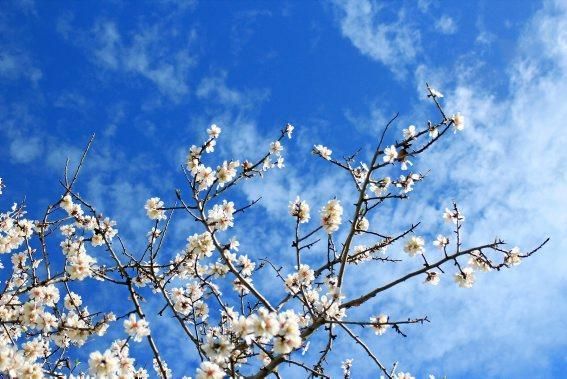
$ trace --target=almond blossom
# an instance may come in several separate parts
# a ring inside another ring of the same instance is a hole
[[[242,157],[226,156],[233,150],[221,148],[224,136],[216,124],[209,125],[204,140],[188,149],[180,184],[165,198],[151,197],[137,207],[148,217],[127,220],[119,229],[112,213],[121,214],[120,210],[111,208],[103,215],[76,187],[77,174],[65,172],[60,193],[56,195],[43,214],[28,217],[26,203],[17,203],[0,212],[0,267],[5,283],[0,298],[0,375],[15,378],[70,377],[119,378],[177,378],[192,375],[200,379],[217,379],[227,377],[264,377],[272,373],[288,374],[288,363],[312,376],[330,377],[335,344],[346,343],[361,347],[363,326],[382,336],[389,328],[403,335],[405,328],[429,320],[425,317],[392,321],[385,314],[374,316],[364,312],[389,299],[381,293],[407,281],[418,280],[435,287],[454,266],[453,278],[460,287],[471,288],[478,272],[496,272],[518,265],[545,244],[524,253],[517,247],[510,249],[499,239],[471,246],[460,228],[465,218],[455,203],[442,214],[445,221],[454,226],[451,234],[438,234],[433,243],[440,251],[426,252],[424,236],[435,236],[434,223],[421,223],[413,217],[423,212],[404,212],[404,228],[388,212],[391,202],[408,198],[417,183],[426,180],[424,173],[399,171],[408,169],[430,145],[455,136],[447,129],[464,130],[464,117],[459,113],[447,118],[438,101],[442,94],[429,88],[434,108],[439,111],[438,121],[425,121],[423,130],[411,124],[403,132],[404,141],[389,140],[384,128],[384,141],[371,150],[363,149],[334,159],[330,148],[316,144],[311,152],[323,158],[316,163],[339,170],[345,178],[332,189],[337,195],[320,207],[320,223],[310,224],[311,208],[305,198],[321,202],[321,193],[311,191],[288,202],[287,211],[291,217],[279,219],[257,208],[256,185],[275,171],[296,164],[294,145],[287,145],[295,127],[285,123],[268,147],[249,146]],[[202,362],[188,373],[173,371],[161,349],[179,333],[180,348],[192,348]],[[275,208],[291,199],[284,196],[300,187],[284,179],[282,183],[292,185],[284,191],[273,191]],[[175,332],[163,334],[155,325],[150,331],[148,319],[165,319]],[[410,374],[375,366],[376,372],[394,378],[411,378]],[[89,364],[73,363],[78,351],[85,352]],[[327,176],[314,175],[313,183],[325,189]],[[411,257],[422,254],[418,263],[395,251],[399,245]],[[92,351],[94,339],[108,342],[107,347]],[[343,363],[345,377],[351,375],[352,360]],[[368,271],[374,274],[363,286],[352,282],[365,278]],[[389,272],[391,263],[408,262]],[[96,301],[101,294],[112,294],[103,301]],[[129,343],[139,342],[131,352]],[[0,178],[0,193],[5,185]]]
[[[298,218],[299,223],[307,223],[310,219],[310,208],[307,202],[303,200],[302,201],[298,195],[295,200],[289,202],[289,207],[288,207],[290,215]]]
[[[322,225],[326,232],[330,234],[337,231],[342,221],[343,208],[338,200],[330,200],[321,210],[321,219]]]
[[[137,342],[141,342],[142,338],[147,336],[150,334],[149,323],[144,319],[140,319],[138,320],[135,314],[130,314],[129,318],[124,321],[124,328],[126,332],[133,340]]]
[[[153,197],[148,199],[145,205],[146,212],[148,217],[153,220],[161,220],[166,219],[165,210],[163,210],[164,202],[157,197]]]
[[[313,151],[314,154],[318,155],[327,160],[330,160],[331,158],[332,150],[324,146],[319,144],[314,146]]]
[[[424,246],[425,244],[423,237],[417,236],[412,236],[407,241],[404,247],[404,251],[410,255],[410,256],[414,256],[417,254],[423,254],[425,250]]]

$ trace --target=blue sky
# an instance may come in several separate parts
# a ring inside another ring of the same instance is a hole
[[[256,212],[243,218],[240,241],[251,256],[274,254],[293,265],[287,249],[291,225],[286,214],[287,202],[299,194],[310,200],[314,211],[335,195],[346,203],[353,195],[347,188],[348,178],[311,158],[310,147],[321,142],[340,156],[361,148],[366,157],[386,120],[397,111],[401,117],[389,137],[394,140],[409,123],[422,124],[436,115],[423,94],[426,80],[445,94],[444,104],[450,113],[459,111],[467,116],[467,128],[415,163],[417,168],[431,173],[409,202],[383,208],[372,223],[393,230],[423,219],[424,235],[431,236],[443,228],[440,211],[455,198],[467,216],[466,236],[471,245],[498,237],[527,249],[549,235],[552,240],[542,253],[512,270],[480,276],[474,289],[461,290],[447,280],[437,288],[425,288],[418,282],[402,286],[376,301],[373,308],[403,317],[428,314],[431,324],[409,330],[407,339],[394,335],[367,338],[385,362],[400,361],[400,367],[423,378],[427,372],[452,378],[487,377],[543,378],[564,376],[567,371],[566,290],[567,173],[565,169],[567,135],[564,126],[567,115],[567,3],[563,1],[455,1],[379,2],[355,1],[227,2],[161,1],[126,4],[106,0],[96,7],[91,2],[40,2],[28,1],[2,1],[0,20],[0,175],[8,186],[0,201],[3,208],[25,197],[31,214],[38,213],[62,192],[59,186],[66,156],[75,160],[93,132],[97,137],[79,184],[79,191],[115,220],[134,248],[142,243],[150,225],[144,217],[143,204],[151,195],[174,201],[174,189],[184,185],[179,168],[188,147],[204,138],[205,128],[214,121],[224,129],[218,148],[220,157],[252,158],[258,156],[287,121],[296,125],[296,138],[286,146],[286,170],[247,184],[234,197],[241,202],[263,196]],[[162,345],[178,374],[193,374],[196,358],[172,337]],[[353,280],[351,290],[371,286],[376,277],[392,275],[408,267],[365,269]],[[362,354],[355,352],[354,377],[366,377],[374,373]],[[180,247],[192,228],[187,220],[179,220],[172,246]],[[337,348],[336,361],[352,356],[355,348],[348,343]],[[155,320],[167,332],[175,329],[165,321]]]

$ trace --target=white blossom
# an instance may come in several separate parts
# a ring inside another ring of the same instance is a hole
[[[330,160],[331,158],[332,150],[324,146],[319,144],[320,145],[315,145],[313,149],[313,154],[318,155],[327,160]]]
[[[215,363],[223,365],[229,358],[235,347],[226,336],[213,333],[208,333],[205,342],[202,346],[203,350],[210,359]]]
[[[216,125],[217,124],[212,124],[207,130],[207,135],[208,133],[209,137],[214,139],[219,137],[219,136],[221,132],[221,128]]]
[[[343,208],[338,200],[333,199],[333,200],[328,201],[326,205],[321,209],[321,219],[322,225],[325,230],[328,234],[332,234],[333,232],[337,231],[342,221]]]
[[[447,237],[440,234],[439,234],[433,242],[433,245],[437,247],[438,249],[442,250],[449,244],[449,240]]]
[[[221,379],[225,377],[224,371],[216,364],[208,361],[204,361],[197,370],[196,379]]]
[[[486,258],[482,256],[480,251],[479,250],[475,250],[471,252],[471,256],[468,263],[470,267],[471,267],[476,270],[487,272],[491,271],[491,267],[489,263]]]
[[[197,173],[197,169],[200,165],[200,148],[194,145],[192,146],[191,146],[187,155],[186,162],[186,166],[189,171],[194,175]]]
[[[159,208],[163,208],[164,204],[158,197],[152,197],[146,201],[145,207],[147,215],[150,219],[155,220],[161,220],[166,219],[165,210]]]
[[[425,250],[424,246],[425,244],[423,237],[417,236],[412,236],[407,240],[403,250],[411,256],[415,256],[417,254],[423,254]]]
[[[346,359],[341,363],[341,367],[343,371],[343,377],[346,378],[350,378],[350,373],[352,366],[353,359]]]
[[[240,166],[240,161],[229,161],[231,162],[224,161],[222,165],[217,167],[216,173],[216,177],[218,181],[218,186],[223,187],[227,183],[234,179],[237,173],[236,169]]]
[[[302,201],[298,195],[295,200],[289,202],[289,214],[294,217],[297,217],[300,223],[307,223],[310,219],[310,208],[307,202],[303,200]]]
[[[442,93],[434,88],[430,87],[428,96],[432,96],[438,98],[442,98],[445,96]]]
[[[234,203],[223,200],[223,203],[214,205],[212,209],[208,211],[208,215],[207,220],[208,224],[214,229],[222,230],[222,231],[226,230],[234,225],[234,217],[233,215],[235,211]]]
[[[70,294],[65,295],[64,300],[64,305],[67,310],[72,311],[76,310],[76,309],[82,305],[82,298],[77,294],[73,292],[68,293]]]
[[[292,136],[292,133],[295,128],[292,124],[288,123],[285,126],[285,132],[287,135],[290,140]]]
[[[274,337],[273,350],[276,354],[288,354],[297,348],[301,347],[302,341],[297,317],[293,311],[287,311],[278,315],[279,327],[279,333]]]
[[[195,179],[199,185],[198,187],[199,191],[207,189],[213,184],[215,180],[216,172],[212,170],[212,168],[201,165],[197,166],[197,171]]]
[[[459,221],[462,225],[462,223],[465,219],[464,215],[458,210],[452,210],[448,208],[446,208],[444,213],[443,214],[443,219],[448,223],[453,222],[451,223],[457,224]]]
[[[280,155],[283,150],[283,146],[281,145],[280,141],[275,141],[270,144],[270,152],[271,154]]]
[[[417,135],[417,131],[415,125],[409,125],[408,128],[403,130],[403,133],[404,139],[408,139],[413,138]]]
[[[136,315],[132,313],[129,318],[124,321],[124,325],[125,331],[133,340],[137,342],[141,342],[142,338],[150,335],[149,323],[144,319],[137,319]]]
[[[280,326],[276,314],[272,312],[267,311],[265,308],[261,308],[257,313],[252,316],[251,320],[252,330],[255,335],[262,338],[271,338],[279,332]]]
[[[451,119],[453,122],[454,132],[461,131],[464,129],[465,120],[465,117],[459,113],[457,113],[451,117]]]
[[[521,263],[520,250],[518,247],[515,247],[509,251],[505,259],[505,263],[510,266],[516,266],[520,264]]]
[[[88,277],[92,275],[92,268],[97,261],[89,255],[85,253],[79,253],[81,254],[74,255],[67,258],[68,263],[66,267],[66,271],[69,275],[72,280],[83,280]]]
[[[361,232],[368,231],[369,227],[369,222],[367,218],[365,217],[360,217],[357,222],[356,224],[356,228],[355,228],[357,232]]]
[[[429,137],[432,139],[434,139],[438,137],[439,136],[439,132],[438,128],[434,126],[430,126],[428,130]]]
[[[370,191],[371,191],[377,196],[382,196],[387,192],[388,188],[392,182],[391,178],[389,177],[384,177],[384,178],[378,181],[372,181],[369,186]]]
[[[370,321],[372,324],[372,328],[374,331],[376,335],[381,335],[385,333],[390,326],[388,323],[388,319],[389,319],[387,315],[382,314],[376,317],[372,317],[371,316]]]
[[[391,147],[386,147],[384,151],[383,161],[388,163],[392,163],[393,162],[397,159],[398,155],[398,153],[395,146],[393,145],[389,146]]]
[[[106,378],[115,377],[115,374],[119,366],[119,362],[117,358],[107,349],[102,355],[99,351],[92,352],[89,357],[89,370],[91,374],[97,378]]]
[[[460,287],[465,288],[470,288],[474,285],[475,279],[473,269],[469,267],[464,267],[461,272],[456,273],[454,277],[455,281]]]

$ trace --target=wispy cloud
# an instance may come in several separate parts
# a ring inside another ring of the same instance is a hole
[[[444,34],[453,34],[457,32],[457,25],[453,18],[447,15],[444,15],[439,18],[435,24],[435,29]]]
[[[421,36],[418,28],[413,25],[411,18],[407,17],[403,9],[391,15],[386,5],[382,5],[366,0],[338,0],[334,3],[338,11],[341,30],[343,35],[349,39],[355,47],[359,49],[361,53],[385,65],[398,76],[404,75],[406,66],[414,60],[421,49]]]
[[[12,80],[16,80],[20,78],[25,78],[35,84],[42,78],[42,71],[34,65],[29,57],[23,52],[5,50],[0,52],[0,78],[6,78]]]
[[[196,96],[201,99],[212,101],[226,108],[237,108],[240,112],[249,111],[258,106],[269,97],[270,91],[266,89],[238,90],[230,88],[227,84],[227,71],[220,71],[217,74],[205,77],[201,80],[196,90]]]
[[[112,18],[99,18],[89,30],[82,29],[76,26],[76,21],[73,13],[68,12],[61,14],[57,21],[57,31],[64,38],[83,49],[94,62],[107,73],[126,74],[126,78],[135,79],[142,78],[155,85],[159,92],[170,100],[178,102],[187,97],[190,91],[190,72],[197,62],[197,55],[194,49],[194,43],[197,37],[196,28],[187,28],[179,29],[178,21],[175,17],[192,9],[191,2],[185,6],[183,4],[175,5],[176,2],[164,2],[163,6],[176,6],[180,12],[174,12],[163,18],[158,22],[150,23],[143,20],[138,20],[134,27],[125,28],[121,26]]]
[[[120,33],[116,24],[111,21],[99,21],[92,31],[95,43],[93,53],[96,60],[100,65],[110,70],[116,70],[139,75],[154,83],[160,91],[174,100],[178,100],[189,92],[188,77],[189,70],[195,63],[195,59],[190,53],[188,47],[191,37],[191,33],[180,50],[169,50],[162,42],[164,38],[168,38],[168,32],[157,26],[147,27],[126,36]]]
[[[28,163],[34,160],[39,157],[42,152],[42,145],[40,139],[36,137],[32,138],[17,138],[13,140],[10,144],[10,154],[13,160],[19,163]]]

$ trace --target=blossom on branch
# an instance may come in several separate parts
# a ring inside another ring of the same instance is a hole
[[[408,256],[414,256],[418,254],[423,254],[425,250],[425,246],[424,248],[425,242],[423,238],[424,237],[417,236],[414,236],[410,237],[406,242],[406,243],[404,247],[404,251],[410,255]]]
[[[305,200],[301,200],[298,195],[295,200],[289,202],[289,214],[294,217],[298,218],[299,223],[307,223],[310,219],[310,208],[308,204]]]
[[[328,234],[332,234],[333,232],[337,231],[342,221],[343,209],[339,201],[334,199],[327,202],[327,203],[321,210],[321,219],[322,225],[325,230]]]
[[[137,319],[136,315],[132,313],[127,320],[124,321],[124,328],[126,332],[133,340],[137,342],[141,342],[142,338],[147,336],[150,334],[149,323],[144,319]]]
[[[162,209],[164,205],[163,201],[162,201],[157,197],[152,197],[146,201],[145,207],[148,217],[153,220],[161,220],[166,219],[165,210]]]
[[[332,150],[324,146],[319,144],[320,145],[315,145],[313,149],[313,154],[318,155],[327,160],[330,160],[331,158]]]

